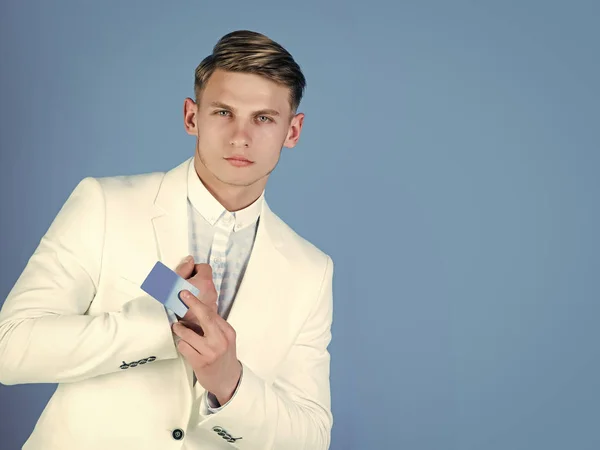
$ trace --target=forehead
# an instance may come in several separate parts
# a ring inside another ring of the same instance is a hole
[[[221,70],[215,70],[209,79],[204,89],[200,100],[203,105],[208,105],[214,101],[222,102],[237,108],[254,110],[265,109],[275,109],[283,113],[291,111],[289,103],[290,95],[290,89],[256,74],[229,72]]]

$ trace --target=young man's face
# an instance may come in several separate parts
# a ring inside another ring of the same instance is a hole
[[[216,70],[209,79],[196,106],[189,98],[185,102],[185,122],[187,133],[197,136],[196,161],[196,170],[204,181],[215,189],[244,188],[252,190],[253,195],[258,196],[266,184],[269,175],[277,165],[282,147],[294,147],[299,137],[303,120],[303,114],[293,115],[289,101],[290,89],[257,75]],[[233,162],[227,158],[240,157],[248,159],[252,163],[246,164]]]

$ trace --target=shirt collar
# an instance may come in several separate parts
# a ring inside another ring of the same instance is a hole
[[[221,216],[232,216],[235,220],[233,230],[238,231],[255,223],[260,215],[264,198],[264,189],[258,199],[244,209],[234,212],[228,212],[225,208],[208,190],[200,179],[194,167],[194,158],[191,158],[188,171],[188,198],[195,209],[211,226],[215,225]]]

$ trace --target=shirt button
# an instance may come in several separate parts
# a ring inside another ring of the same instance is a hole
[[[183,430],[179,429],[175,429],[174,431],[173,429],[172,435],[173,439],[177,440],[181,440],[183,438],[184,434]]]

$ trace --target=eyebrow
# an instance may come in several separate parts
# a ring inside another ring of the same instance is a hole
[[[254,115],[268,115],[279,116],[280,114],[277,110],[271,109],[263,109],[253,112]],[[235,108],[224,103],[218,101],[214,101],[210,103],[210,106],[216,107],[233,111],[235,111]]]

